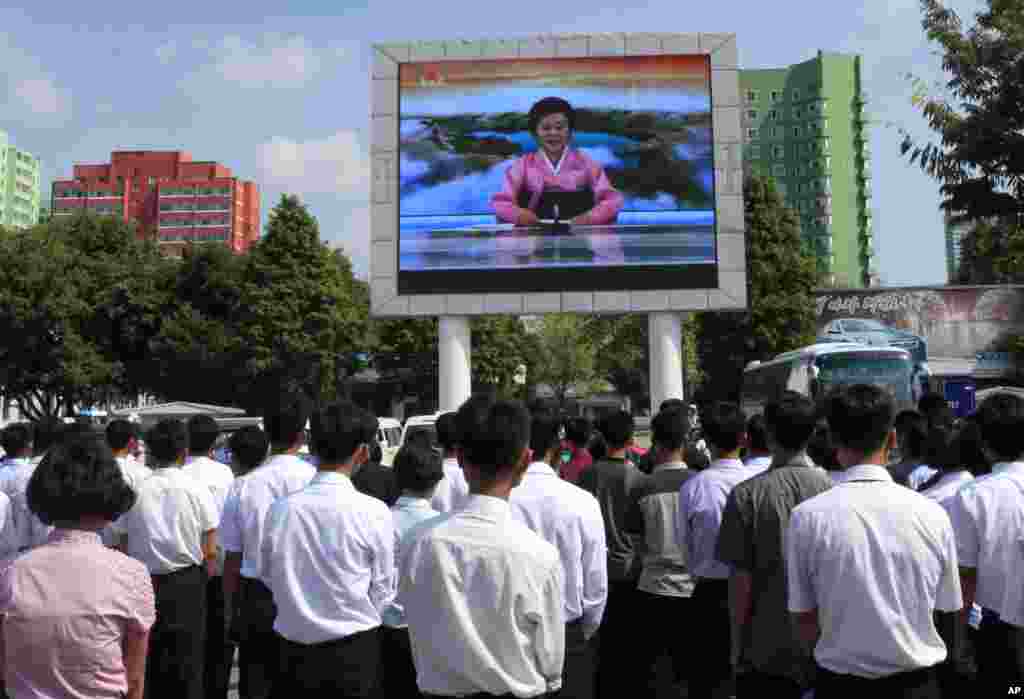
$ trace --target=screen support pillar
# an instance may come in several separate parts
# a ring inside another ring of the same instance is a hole
[[[680,313],[663,312],[648,314],[648,324],[650,367],[650,375],[649,384],[652,416],[656,413],[662,401],[672,398],[684,399],[682,336],[682,322]]]
[[[471,334],[468,316],[441,316],[438,323],[439,341],[439,411],[446,412],[457,410],[471,395]]]

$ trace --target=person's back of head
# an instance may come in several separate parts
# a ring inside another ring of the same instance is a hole
[[[475,426],[461,437],[461,446],[471,487],[486,486],[507,478],[517,481],[526,466],[527,448],[530,442],[531,419],[529,413],[521,403],[514,401],[498,401],[491,403]]]
[[[609,452],[625,449],[632,442],[634,435],[634,420],[631,414],[623,410],[619,410],[606,415],[601,422],[601,431],[605,439]]]
[[[556,412],[548,408],[532,411],[531,420],[529,446],[532,452],[532,460],[537,461],[548,461],[549,452],[557,449],[560,443],[561,421]]]
[[[825,409],[831,434],[838,449],[838,459],[846,467],[869,461],[879,455],[885,458],[890,442],[895,414],[893,399],[882,389],[872,385],[859,384],[839,389],[827,397]]]
[[[125,481],[110,449],[98,435],[94,433],[91,437],[67,440],[51,446],[43,460],[35,470],[27,486],[26,495],[28,507],[44,524],[70,526],[84,523],[87,518],[104,522],[115,521],[135,504],[136,494]]]
[[[702,420],[704,434],[712,450],[717,452],[716,456],[736,453],[745,444],[746,422],[743,414],[738,405],[729,402],[719,401],[711,405]]]
[[[431,448],[431,438],[430,433],[426,430],[417,430],[410,433],[407,439],[407,443],[416,445],[422,448]]]
[[[925,416],[915,410],[905,410],[898,413],[894,421],[894,428],[896,432],[900,451],[900,458],[904,461],[920,462],[925,459],[929,433],[929,425]]]
[[[591,436],[592,428],[590,421],[582,417],[576,417],[569,420],[566,425],[566,439],[578,448],[585,448]]]
[[[604,459],[607,455],[607,442],[603,435],[598,429],[592,432],[586,447],[594,462]]]
[[[237,476],[245,475],[256,468],[266,459],[269,451],[269,440],[265,432],[259,427],[255,425],[250,425],[237,430],[229,437],[228,444],[232,457],[232,464]]]
[[[369,446],[375,439],[379,423],[375,416],[351,402],[343,401],[326,405],[311,417],[311,430],[312,452],[319,460],[321,467],[342,465],[350,462],[357,466],[365,463],[369,456]]]
[[[685,448],[687,436],[689,431],[686,421],[685,406],[678,400],[679,406],[660,410],[651,422],[652,438],[652,445],[655,449],[659,449],[664,453],[669,453],[681,452]],[[684,458],[680,453],[680,458]]]
[[[836,471],[841,470],[841,465],[838,460],[837,450],[828,427],[827,421],[819,420],[815,428],[807,447],[807,454],[815,464],[828,471]]]
[[[670,398],[663,401],[660,405],[658,411],[659,413],[671,410],[679,410],[684,411],[684,420],[685,418],[686,403],[682,399],[674,398]]]
[[[190,418],[187,424],[189,435],[189,443],[190,453],[194,456],[204,456],[210,453],[220,434],[220,429],[215,419],[208,415],[195,415]]]
[[[748,448],[751,456],[765,456],[771,452],[768,440],[768,435],[766,425],[766,416],[762,413],[758,413],[753,415],[747,420],[746,431],[748,438]]]
[[[1020,460],[1024,452],[1024,399],[1014,395],[1004,394],[996,394],[986,399],[977,411],[977,418],[985,448],[995,463]]]
[[[9,425],[0,432],[0,446],[4,451],[6,458],[24,458],[32,455],[33,445],[33,428],[31,424],[22,422]]]
[[[813,399],[792,391],[786,391],[778,400],[770,402],[765,408],[764,417],[764,428],[780,450],[792,453],[806,450],[818,423],[817,409]]]
[[[455,436],[456,444],[464,450],[466,444],[482,427],[496,401],[488,394],[475,394],[465,401],[455,413]]]
[[[59,420],[55,418],[46,418],[32,424],[33,455],[37,457],[43,456],[50,447],[60,441],[62,433],[65,431],[65,425]]]
[[[981,430],[976,418],[973,416],[963,421],[953,438],[950,449],[951,457],[944,462],[944,470],[949,471],[966,470],[976,477],[991,472],[991,467],[985,454]]]
[[[435,429],[439,446],[444,450],[446,455],[452,453],[458,447],[458,436],[456,418],[456,412],[447,412],[439,415],[435,423]]]
[[[418,497],[430,498],[433,494],[434,489],[444,476],[442,460],[437,451],[431,448],[413,444],[407,444],[402,447],[396,455],[392,466],[397,486],[400,491],[409,493]]]
[[[939,428],[948,430],[952,428],[954,421],[954,416],[950,407],[943,395],[936,393],[927,393],[918,400],[918,412],[926,418],[930,429]]]
[[[163,467],[174,465],[183,459],[188,453],[188,433],[186,425],[180,419],[166,418],[157,422],[146,434],[146,444],[154,466]]]
[[[312,409],[310,400],[300,391],[286,391],[273,403],[265,407],[263,414],[263,424],[273,449],[281,451],[290,450],[301,446],[305,431],[305,425],[309,422]]]
[[[137,440],[137,429],[135,424],[125,419],[115,419],[108,424],[105,430],[105,436],[108,447],[116,454],[124,453],[131,448],[133,440]]]

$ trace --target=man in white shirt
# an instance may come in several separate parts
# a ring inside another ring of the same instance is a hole
[[[264,410],[264,427],[271,444],[271,454],[261,466],[234,481],[227,497],[218,532],[226,555],[223,579],[225,600],[231,639],[238,643],[239,687],[240,699],[268,699],[271,693],[279,655],[279,645],[273,626],[276,610],[271,592],[261,578],[259,554],[266,514],[277,499],[299,491],[307,485],[316,473],[316,468],[298,455],[305,441],[305,427],[310,415],[309,401],[303,394],[285,393]]]
[[[959,613],[962,603],[955,544],[948,515],[937,503],[895,483],[885,465],[895,441],[893,400],[877,386],[857,385],[841,389],[826,400],[825,411],[847,478],[839,485],[798,505],[792,512],[786,538],[788,604],[797,634],[812,651],[817,665],[816,699],[857,696],[929,699],[941,696],[935,667],[947,657],[947,648],[936,623],[936,613]]]
[[[137,483],[150,475],[153,471],[137,462],[133,455],[138,448],[138,440],[136,432],[136,425],[124,419],[115,419],[107,425],[105,432],[106,441],[114,456],[128,485],[134,490]]]
[[[440,456],[435,450],[414,444],[406,444],[396,455],[392,466],[401,495],[391,509],[395,533],[395,561],[399,561],[409,533],[419,525],[442,515],[431,506],[431,499],[439,482],[445,477]],[[397,599],[384,610],[382,617],[381,660],[379,682],[380,697],[418,697],[418,692],[415,668],[402,600]]]
[[[382,610],[394,600],[394,529],[390,511],[383,502],[358,492],[351,483],[352,470],[366,462],[377,430],[377,419],[350,402],[331,404],[314,414],[311,422],[312,452],[318,460],[317,473],[304,489],[276,500],[269,510],[261,540],[260,575],[272,592],[277,612],[273,627],[280,640],[280,664],[273,691],[274,697],[333,697],[339,699],[369,698],[375,687],[380,656],[380,630]]]
[[[557,549],[514,518],[508,502],[512,489],[519,484],[529,464],[530,416],[519,403],[494,402],[482,395],[470,398],[458,411],[457,420],[461,458],[471,495],[464,508],[414,529],[400,561],[399,594],[404,603],[420,691],[427,696],[493,696],[540,697],[561,688],[565,635],[564,579]]]
[[[233,662],[234,646],[225,636],[226,611],[223,590],[224,551],[222,546],[218,545],[215,565],[207,584],[207,619],[205,647],[205,677],[204,682],[206,699],[227,699],[231,668]],[[187,424],[189,436],[189,456],[181,470],[209,489],[217,510],[217,523],[221,520],[228,492],[234,480],[234,474],[229,466],[212,459],[213,448],[220,434],[220,428],[210,415],[195,415],[190,418]]]
[[[772,452],[769,446],[764,416],[761,412],[750,417],[747,422],[747,453],[743,464],[749,468],[751,477],[767,471],[771,466],[773,458]]]
[[[151,632],[145,682],[148,697],[199,699],[203,698],[203,673],[206,595],[206,582],[216,556],[217,509],[209,491],[180,469],[188,452],[188,435],[185,425],[178,420],[166,419],[157,423],[148,433],[146,439],[154,469],[152,476],[136,484],[136,504],[113,525],[122,538],[124,552],[145,564],[152,578],[158,618]]]
[[[38,530],[41,537],[43,526],[28,508],[26,497],[26,489],[37,462],[33,461],[33,432],[32,425],[25,423],[17,423],[6,426],[0,433],[0,443],[6,455],[0,464],[0,491],[9,499],[8,524],[0,534],[4,539],[0,547],[16,554],[32,545],[39,545],[42,541],[35,541],[34,530]]]
[[[596,498],[585,490],[560,478],[555,467],[559,458],[561,421],[553,411],[540,408],[533,413],[530,431],[530,446],[533,458],[521,482],[512,490],[509,501],[514,517],[558,549],[565,579],[565,658],[560,699],[593,699],[595,688],[596,654],[592,639],[601,623],[608,593],[607,552],[603,518]]]
[[[736,403],[717,402],[708,409],[702,419],[704,434],[714,459],[709,467],[683,483],[679,491],[678,529],[680,540],[685,543],[690,556],[691,572],[696,580],[693,596],[694,621],[696,628],[702,629],[702,638],[693,644],[696,654],[688,695],[689,699],[711,699],[731,678],[730,654],[731,646],[728,582],[731,568],[716,559],[716,546],[723,513],[729,494],[734,486],[750,477],[752,471],[738,458],[746,442],[746,420]]]
[[[461,507],[469,497],[469,488],[457,456],[458,447],[455,420],[455,413],[449,412],[439,416],[435,424],[438,442],[442,450],[444,477],[438,485],[431,500],[431,506],[439,512],[444,513],[453,511]]]
[[[1002,394],[990,397],[980,407],[977,416],[985,449],[994,465],[991,475],[981,477],[960,489],[946,504],[955,530],[965,608],[976,602],[983,608],[982,621],[976,637],[976,659],[980,684],[1006,695],[1008,686],[1020,685],[1024,678],[1024,532],[1024,400],[1016,396]]]

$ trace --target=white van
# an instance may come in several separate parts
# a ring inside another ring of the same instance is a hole
[[[394,456],[398,451],[401,439],[402,431],[402,426],[400,422],[394,418],[382,417],[377,419],[379,424],[378,428],[377,439],[382,451],[382,465],[392,465]]]
[[[438,412],[433,414],[413,416],[406,420],[402,434],[401,441],[401,445],[407,444],[411,436],[421,433],[425,433],[429,440],[430,445],[434,447],[438,447],[438,442],[435,424],[442,413]]]

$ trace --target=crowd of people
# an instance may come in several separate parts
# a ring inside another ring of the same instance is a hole
[[[263,412],[263,427],[246,427],[230,435],[230,465],[212,458],[220,430],[210,417],[161,421],[146,431],[144,462],[134,424],[114,420],[101,435],[88,428],[14,424],[0,433],[0,660],[7,697],[225,699],[237,652],[240,699],[315,697],[560,697],[571,699],[656,695],[655,669],[667,667],[681,696],[697,699],[763,696],[928,699],[966,696],[974,687],[1011,695],[1024,676],[1024,406],[1015,395],[994,395],[963,423],[954,422],[943,400],[927,395],[916,410],[898,414],[884,390],[863,385],[843,388],[817,404],[797,393],[785,393],[749,420],[735,403],[713,403],[697,419],[695,406],[667,400],[652,420],[650,451],[636,449],[633,416],[620,410],[598,421],[565,420],[552,407],[476,396],[436,421],[437,444],[416,440],[402,446],[390,467],[380,463],[375,416],[347,401],[313,409],[302,396],[284,394]]]

